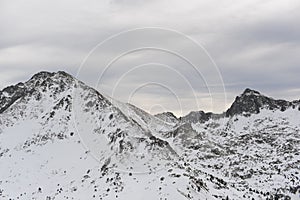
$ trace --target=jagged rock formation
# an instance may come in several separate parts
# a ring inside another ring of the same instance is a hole
[[[203,111],[192,111],[187,115],[185,116],[180,118],[180,121],[183,123],[193,123],[202,122],[202,123],[209,120],[212,117],[213,113],[206,113]]]
[[[259,113],[262,108],[268,109],[272,110],[279,109],[284,112],[288,107],[295,106],[299,104],[299,101],[290,102],[285,100],[275,100],[269,97],[262,95],[257,91],[248,88],[239,96],[237,96],[234,102],[231,107],[227,110],[226,115],[227,116],[233,116],[233,115],[245,113],[246,114]]]
[[[25,95],[25,90],[23,82],[18,84],[14,86],[11,86],[7,87],[0,92],[0,113],[2,113],[17,100],[23,96]]]
[[[247,89],[234,102],[225,114],[205,113],[201,111],[193,112],[179,119],[169,112],[153,116],[137,107],[114,100],[89,87],[65,72],[40,72],[26,82],[4,88],[0,94],[0,199],[122,199],[198,199],[298,199],[300,190],[299,169],[300,138],[299,101],[291,102],[269,98],[253,90]]]
[[[171,112],[163,112],[165,113],[161,113],[154,115],[154,116],[166,122],[171,123],[176,123],[174,124],[178,123],[178,118]]]

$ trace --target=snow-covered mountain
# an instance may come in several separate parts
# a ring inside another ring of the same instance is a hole
[[[103,199],[140,200],[167,199],[171,200],[190,199],[300,199],[300,189],[300,101],[291,102],[269,98],[256,91],[247,89],[237,98],[229,109],[223,114],[206,113],[202,111],[195,111],[186,116],[179,118],[168,112],[154,116],[132,105],[120,102],[104,95],[86,85],[65,72],[40,72],[26,82],[5,88],[0,93],[0,199]]]

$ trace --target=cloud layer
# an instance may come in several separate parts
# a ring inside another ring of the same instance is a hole
[[[300,26],[299,1],[295,0],[240,1],[236,0],[219,1],[213,0],[201,2],[194,0],[188,2],[160,0],[145,1],[141,0],[107,0],[102,1],[64,0],[42,1],[32,0],[24,1],[18,0],[14,1],[2,0],[0,4],[0,22],[1,26],[0,49],[0,88],[28,79],[31,75],[41,70],[55,71],[65,70],[103,92],[118,99],[131,102],[153,113],[166,110],[172,110],[178,115],[183,115],[192,110],[201,110],[220,112],[224,110],[244,88],[251,87],[276,98],[299,99],[300,81],[299,55],[300,51]],[[139,29],[127,32],[129,30],[144,27],[160,27],[156,29]],[[91,51],[97,44],[99,46],[88,56]],[[121,31],[125,32],[117,36]]]

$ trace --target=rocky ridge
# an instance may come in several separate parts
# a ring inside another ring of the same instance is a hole
[[[230,108],[223,114],[206,113],[202,111],[196,111],[178,119],[170,112],[159,114],[154,116],[132,105],[119,102],[99,93],[65,72],[40,72],[26,82],[4,88],[0,93],[0,198],[8,199],[155,199],[298,199],[300,190],[299,170],[300,125],[299,121],[300,111],[300,101],[275,100],[248,88],[237,97]]]

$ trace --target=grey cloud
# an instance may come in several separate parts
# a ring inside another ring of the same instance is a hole
[[[136,70],[125,77],[120,84],[116,94],[118,98],[126,101],[131,92],[145,82],[157,82],[172,88],[184,104],[183,114],[195,108],[195,100],[189,87],[188,82],[195,91],[200,109],[220,112],[224,110],[224,102],[227,106],[246,87],[251,87],[276,97],[291,99],[296,98],[299,91],[300,81],[299,76],[300,72],[298,55],[300,51],[298,10],[299,2],[295,0],[287,1],[276,0],[272,1],[221,1],[214,0],[201,2],[194,0],[184,3],[178,0],[173,1],[171,7],[169,1],[146,1],[138,0],[130,1],[122,0],[85,2],[81,0],[72,1],[68,0],[42,2],[33,0],[25,1],[2,1],[0,8],[1,37],[0,42],[0,87],[26,80],[33,74],[41,70],[53,71],[64,70],[76,76],[80,79],[103,92],[111,94],[113,86],[119,78],[135,66],[155,62],[167,65],[179,72],[187,80],[182,80],[174,71],[163,68]],[[208,58],[203,49],[197,47],[182,36],[165,32],[146,31],[136,34],[124,34],[101,46],[88,59],[84,64],[82,69],[78,71],[80,65],[92,48],[107,38],[121,31],[146,26],[155,26],[172,29],[186,34],[203,45],[217,64],[222,76],[219,78],[218,72]],[[149,110],[152,105],[160,104],[180,115],[180,109],[170,93],[162,88],[151,86],[139,91],[135,96],[134,101],[137,105]],[[97,82],[104,68],[111,60],[125,51],[135,48],[153,46],[169,49],[187,57],[189,61],[195,63],[202,74],[202,78],[187,62],[169,53],[147,50],[132,53],[125,56],[115,63],[104,75],[97,86]],[[227,97],[225,102],[221,78],[224,80]]]

